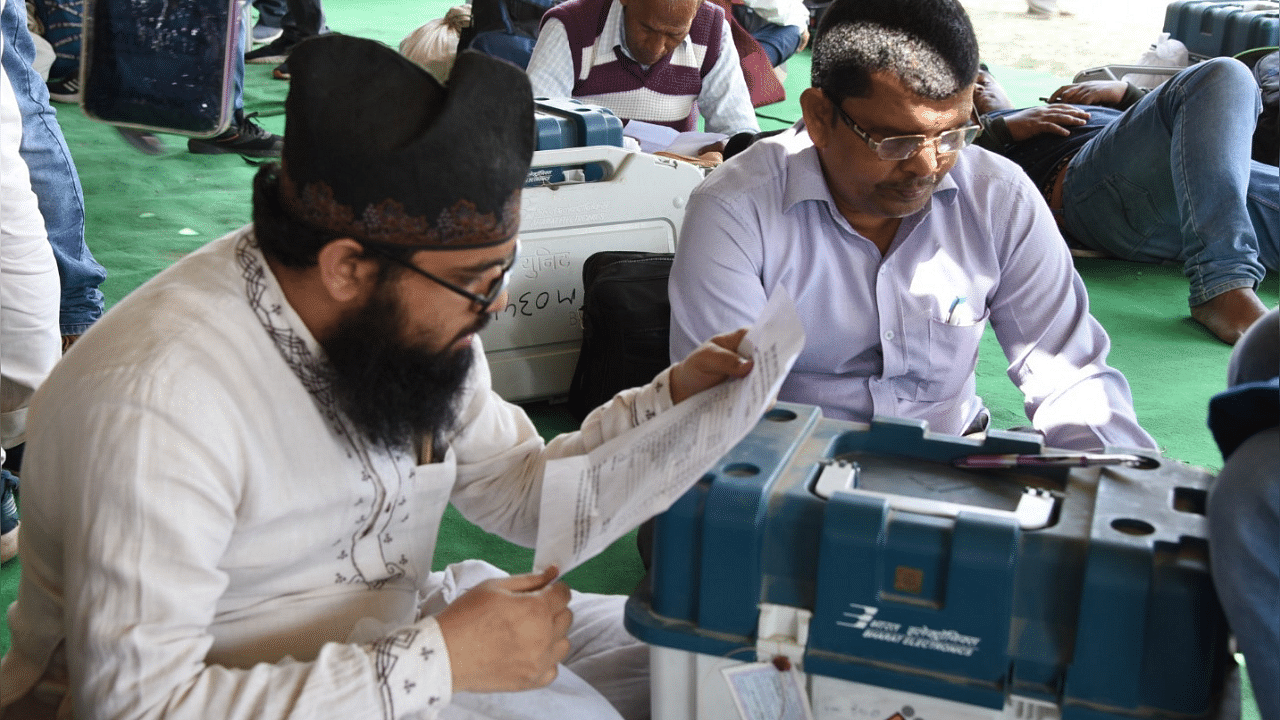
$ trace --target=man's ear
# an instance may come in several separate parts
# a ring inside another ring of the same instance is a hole
[[[799,99],[805,126],[815,146],[820,149],[825,148],[832,131],[831,123],[833,110],[831,103],[820,89],[813,87],[804,89]]]
[[[379,266],[376,260],[365,254],[363,246],[351,238],[339,238],[329,242],[320,249],[317,256],[317,264],[321,283],[328,294],[336,302],[345,303],[362,298],[376,285]]]

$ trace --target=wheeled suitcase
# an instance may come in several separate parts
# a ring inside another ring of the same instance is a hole
[[[931,434],[920,421],[879,418],[868,424],[823,419],[818,408],[779,402],[741,443],[655,522],[652,569],[645,585],[628,600],[625,621],[631,633],[650,644],[654,720],[707,720],[737,716],[725,671],[750,670],[765,680],[753,690],[759,717],[806,717],[793,706],[802,701],[816,720],[1170,719],[1217,717],[1238,698],[1224,690],[1224,679],[1237,677],[1227,649],[1228,630],[1209,575],[1205,508],[1209,474],[1141,450],[1111,449],[1111,458],[1067,456],[1059,467],[1031,467],[1047,451],[1033,435],[991,430],[983,440]],[[762,696],[778,701],[794,667],[792,705],[770,705]],[[955,460],[964,458],[993,469],[956,468]],[[998,456],[981,464],[973,455]]]
[[[1186,45],[1192,62],[1220,56],[1234,56],[1248,49],[1277,46],[1280,29],[1280,4],[1273,0],[1249,0],[1241,2],[1225,2],[1209,0],[1176,0],[1167,6],[1163,30]]]

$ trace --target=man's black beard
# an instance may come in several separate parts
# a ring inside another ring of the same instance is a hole
[[[411,449],[418,439],[449,431],[455,426],[458,409],[456,402],[472,365],[473,353],[471,347],[435,351],[407,344],[401,338],[402,314],[390,281],[385,277],[364,308],[341,320],[327,338],[320,340],[334,373],[333,393],[340,409],[366,438],[392,449]],[[461,334],[477,332],[487,324],[489,315],[477,315],[477,324]]]

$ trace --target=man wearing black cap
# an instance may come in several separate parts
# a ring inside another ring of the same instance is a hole
[[[9,616],[14,646],[3,662],[0,699],[6,717],[189,718],[609,717],[647,715],[647,653],[621,629],[621,599],[574,594],[547,574],[506,577],[479,563],[431,574],[436,533],[447,502],[489,531],[529,545],[535,537],[543,466],[548,459],[583,453],[702,389],[751,369],[735,352],[741,333],[716,339],[642,388],[628,390],[587,418],[580,431],[543,443],[525,413],[494,395],[477,333],[497,305],[516,256],[519,198],[533,149],[532,94],[522,71],[473,52],[460,55],[446,91],[427,72],[375,42],[331,35],[301,43],[289,59],[293,74],[282,163],[263,167],[254,182],[254,223],[191,254],[123,300],[70,351],[33,403],[25,465],[22,587]]]

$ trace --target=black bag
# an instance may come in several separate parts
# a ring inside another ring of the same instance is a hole
[[[568,409],[580,420],[619,391],[648,383],[669,364],[669,337],[670,307],[667,288],[673,254],[630,251],[602,251],[589,256],[583,265],[582,345],[569,390]]]

